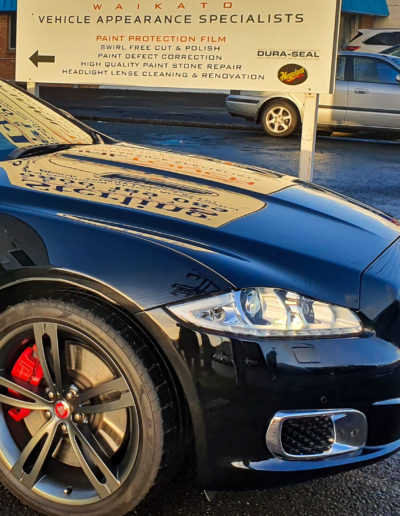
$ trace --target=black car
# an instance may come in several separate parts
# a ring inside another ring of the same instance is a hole
[[[172,478],[186,453],[195,452],[199,485],[208,489],[269,484],[272,479],[309,471],[330,471],[362,465],[394,453],[400,445],[400,222],[385,214],[327,190],[272,171],[116,142],[6,82],[0,82],[0,479],[22,501],[45,514],[122,515],[136,506],[155,485]]]

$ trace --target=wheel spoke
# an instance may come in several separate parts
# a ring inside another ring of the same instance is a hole
[[[39,357],[40,363],[43,370],[44,377],[47,384],[53,393],[61,392],[62,388],[62,381],[61,362],[59,344],[57,326],[55,323],[36,323],[33,325],[34,331],[34,335]],[[50,366],[45,352],[44,341],[46,337],[50,340],[50,345],[53,365],[54,381],[51,373]]]
[[[280,106],[276,106],[267,111],[265,122],[266,126],[271,133],[280,134],[290,130],[292,123],[292,116],[290,112],[286,107]]]
[[[49,410],[51,404],[44,398],[39,395],[37,388],[23,381],[11,377],[3,371],[4,372],[0,372],[0,386],[4,387],[29,399],[27,400],[20,399],[4,394],[0,394],[0,402],[13,407],[34,410]]]
[[[74,452],[77,457],[83,471],[93,487],[101,498],[106,498],[120,487],[120,483],[101,457],[99,452],[95,448],[99,448],[92,434],[85,436],[81,430],[72,424],[68,424],[68,428],[71,444]],[[98,468],[104,478],[105,482],[101,481],[96,473],[95,468]]]
[[[22,451],[19,458],[12,468],[13,475],[26,487],[30,489],[37,483],[45,461],[52,451],[52,446],[59,422],[51,420],[42,427],[31,439]],[[33,455],[34,449],[42,442],[39,454],[37,456]],[[29,459],[33,459],[33,464],[29,464]],[[25,469],[29,465],[29,472]]]
[[[119,399],[113,401],[92,405],[83,406],[79,408],[79,412],[85,414],[95,414],[109,412],[127,408],[134,405],[134,402],[131,393],[127,392],[126,393],[122,393]]]
[[[120,377],[96,386],[82,393],[78,398],[79,412],[86,414],[91,414],[100,413],[118,410],[134,406],[135,402],[125,378]],[[83,403],[93,398],[110,393],[116,392],[120,395],[118,399],[90,405],[80,405]]]

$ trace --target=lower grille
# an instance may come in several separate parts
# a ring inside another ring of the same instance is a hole
[[[314,460],[358,451],[365,445],[367,438],[367,420],[364,414],[354,409],[334,409],[326,410],[317,409],[313,410],[301,410],[281,411],[276,413],[270,422],[266,435],[266,444],[273,456],[286,460]]]
[[[321,416],[319,417],[302,417],[289,419],[285,420],[282,426],[281,435],[282,448],[288,455],[312,455],[326,453],[331,449],[334,442],[334,427],[331,417]]]

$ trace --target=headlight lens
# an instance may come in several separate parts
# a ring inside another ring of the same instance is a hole
[[[326,337],[345,335],[356,335],[361,333],[363,329],[361,322],[355,313],[346,308],[310,299],[293,292],[272,288],[252,288],[181,304],[170,306],[169,310],[177,317],[183,321],[205,329],[245,336],[270,337],[309,337],[313,336]]]

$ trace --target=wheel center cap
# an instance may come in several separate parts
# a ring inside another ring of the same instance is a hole
[[[70,407],[67,402],[63,401],[59,401],[55,404],[54,411],[56,415],[59,419],[64,420],[70,417],[71,411]]]

